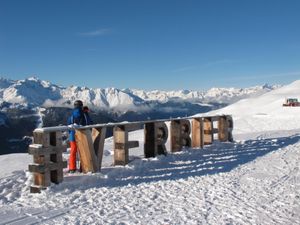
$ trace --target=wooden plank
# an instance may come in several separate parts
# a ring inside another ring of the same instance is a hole
[[[137,126],[136,129],[141,129],[143,124],[151,123],[164,122],[172,121],[177,120],[182,120],[187,119],[185,120],[193,119],[196,117],[191,117],[174,118],[166,119],[150,120],[134,122],[130,122],[126,123],[122,122],[118,123],[110,123],[100,124],[96,124],[85,126],[76,127],[77,130],[81,130],[88,129],[97,128],[95,129],[106,127],[125,126]],[[75,127],[73,126],[57,126],[55,127],[48,127],[38,128],[34,130],[34,132],[39,133],[51,132],[64,131],[75,129]],[[217,121],[218,120],[218,116],[213,116],[211,117],[213,121]]]
[[[40,148],[32,147],[32,145],[30,145],[28,149],[28,153],[32,155],[38,155],[53,154],[59,152],[65,152],[66,146],[58,147],[48,146],[50,147],[44,147]]]
[[[44,166],[46,165],[34,164],[29,164],[28,167],[29,172],[39,173],[43,173],[47,170],[49,169]]]
[[[155,144],[156,146],[155,139],[156,141],[155,130],[155,123],[148,123],[144,125],[144,154],[145,158],[155,157],[156,155],[156,151]]]
[[[156,122],[155,125],[155,150],[156,154],[160,155],[162,154],[166,155],[167,153],[166,147],[165,145],[167,141],[168,137],[168,129],[167,125],[163,122]]]
[[[49,172],[53,170],[62,170],[67,167],[67,161],[61,161],[63,162],[55,163],[49,163],[49,165],[45,166],[46,165],[36,164],[29,164],[28,167],[29,172],[40,173],[44,173]]]
[[[92,138],[95,152],[97,159],[97,170],[100,171],[101,171],[102,161],[104,149],[104,145],[106,133],[106,127],[102,127],[104,128],[97,128],[99,129],[93,128],[92,131]]]
[[[48,154],[44,154],[46,155],[35,155],[33,156],[33,160],[35,164],[48,165],[50,162],[50,155]]]
[[[39,132],[34,132],[33,135],[33,143],[36,144],[40,144],[44,146],[42,147],[49,147],[50,145],[50,136],[48,132],[41,133]]]
[[[143,123],[132,123],[130,124],[125,124],[124,127],[127,132],[129,132],[137,130],[142,129],[142,127]]]
[[[92,137],[90,128],[86,130],[77,130],[75,133],[75,138],[80,157],[81,167],[81,168],[84,173],[91,172],[97,172],[98,164],[95,153],[94,148]]]
[[[181,127],[180,120],[173,120],[175,121],[171,121],[171,127],[170,125],[171,133],[171,152],[174,152],[181,151],[182,147],[181,132]]]
[[[191,147],[191,136],[190,138],[191,130],[191,125],[189,120],[183,119],[185,120],[180,120],[181,128],[181,141],[182,147],[189,147],[187,148]]]
[[[228,141],[233,142],[233,137],[232,133],[233,129],[233,120],[232,116],[228,115],[226,116],[226,120],[228,124]]]
[[[51,182],[50,181],[50,174],[48,171],[44,173],[34,173],[34,185],[46,187],[50,186]]]
[[[191,137],[190,139],[191,128],[189,120],[173,120],[175,121],[171,121],[171,151],[174,152],[181,151],[183,146],[187,147],[190,147],[191,145]]]
[[[114,164],[117,165],[124,165],[128,164],[129,160],[129,152],[125,145],[128,141],[128,132],[126,131],[124,126],[123,125],[121,126],[114,127],[114,132],[113,130],[114,136]]]
[[[115,145],[114,145],[116,149],[123,149],[128,148],[126,149],[139,147],[139,141],[129,141],[126,143],[115,143]]]
[[[139,129],[140,129],[140,124],[134,124],[134,127],[129,124],[122,125],[124,124],[114,127],[114,161],[115,165],[124,165],[128,164],[129,160],[129,148],[138,147],[138,141],[129,141],[128,138],[128,132],[132,130]]]
[[[219,117],[218,126],[218,137],[219,141],[224,142],[228,141],[228,126],[227,117],[225,116],[221,116]]]
[[[211,117],[206,117],[204,118],[203,119],[203,128],[204,132],[203,130],[204,136],[204,145],[208,145],[212,144],[213,140],[213,120],[212,122]]]
[[[195,148],[203,148],[204,143],[203,140],[204,140],[203,137],[204,133],[203,132],[203,122],[202,118],[194,118],[192,121],[192,147]]]

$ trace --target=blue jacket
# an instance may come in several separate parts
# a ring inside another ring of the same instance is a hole
[[[74,108],[72,111],[71,115],[68,119],[68,125],[76,123],[78,125],[83,125],[83,126],[87,125],[84,117],[83,112],[81,108]],[[69,133],[69,141],[75,141],[75,130],[70,130]]]

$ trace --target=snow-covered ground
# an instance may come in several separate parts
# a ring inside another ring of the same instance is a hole
[[[203,149],[186,149],[181,152],[150,159],[143,159],[139,157],[142,152],[142,147],[130,151],[131,161],[126,167],[111,167],[111,161],[112,139],[106,140],[103,168],[101,173],[84,175],[78,174],[65,176],[63,183],[52,186],[40,194],[29,194],[29,185],[32,177],[27,171],[27,166],[31,159],[29,155],[23,154],[8,155],[0,156],[0,224],[32,224],[36,223],[47,224],[300,224],[300,108],[281,107],[285,97],[295,97],[300,98],[300,80],[291,84],[252,99],[246,99],[209,114],[232,114],[234,121],[234,143],[221,143],[216,141],[213,145],[207,146]],[[143,146],[143,131],[131,132],[131,140],[140,140],[140,146]]]

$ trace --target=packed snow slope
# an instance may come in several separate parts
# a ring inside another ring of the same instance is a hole
[[[235,133],[256,132],[272,130],[290,130],[299,128],[300,110],[299,112],[300,107],[283,107],[282,105],[285,101],[286,98],[298,98],[300,101],[300,79],[290,84],[277,89],[254,98],[250,98],[241,100],[234,104],[228,106],[219,110],[207,113],[210,115],[219,114],[230,114],[233,116],[235,123]]]
[[[221,143],[217,141],[212,146],[207,146],[203,149],[186,149],[180,152],[149,159],[141,159],[142,147],[130,149],[131,161],[126,167],[111,167],[112,149],[112,139],[107,139],[105,144],[104,163],[101,173],[66,175],[62,184],[52,186],[40,194],[29,194],[29,187],[32,177],[27,171],[28,155],[20,154],[9,156],[0,156],[0,224],[170,224],[300,224],[300,107],[290,108],[283,108],[282,103],[286,97],[300,97],[300,80],[257,98],[246,99],[223,109],[210,114],[233,114],[234,124],[234,143]],[[143,146],[143,130],[130,133],[130,140],[140,140],[140,146]]]

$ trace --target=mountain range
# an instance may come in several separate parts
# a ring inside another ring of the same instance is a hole
[[[206,91],[193,91],[189,90],[167,91],[162,91],[158,90],[148,91],[133,89],[101,88],[92,89],[94,88],[72,86],[64,87],[33,77],[31,77],[24,80],[13,80],[2,78],[0,78],[0,105],[7,104],[15,106],[19,105],[24,106],[39,107],[43,107],[47,108],[52,106],[71,107],[74,100],[79,99],[94,109],[117,110],[132,110],[132,107],[139,108],[147,102],[156,101],[160,103],[165,103],[171,101],[188,101],[194,103],[209,103],[214,102],[219,103],[230,104],[244,98],[257,96],[279,87],[277,84],[272,86],[267,84],[248,88],[212,88]]]
[[[177,91],[161,91],[157,90],[149,91],[132,89],[104,88],[93,88],[73,86],[63,87],[40,79],[36,77],[30,77],[23,80],[15,80],[0,78],[0,154],[26,151],[28,143],[31,142],[32,131],[37,127],[48,126],[55,126],[61,124],[65,124],[68,116],[73,106],[73,102],[78,99],[82,100],[91,110],[91,117],[95,123],[102,123],[124,121],[133,121],[153,119],[161,119],[173,117],[180,117],[193,115],[199,113],[204,113],[224,107],[242,99],[261,95],[279,87],[279,85],[265,85],[246,88],[213,88],[206,91],[179,90]],[[112,135],[110,130],[107,135]]]

